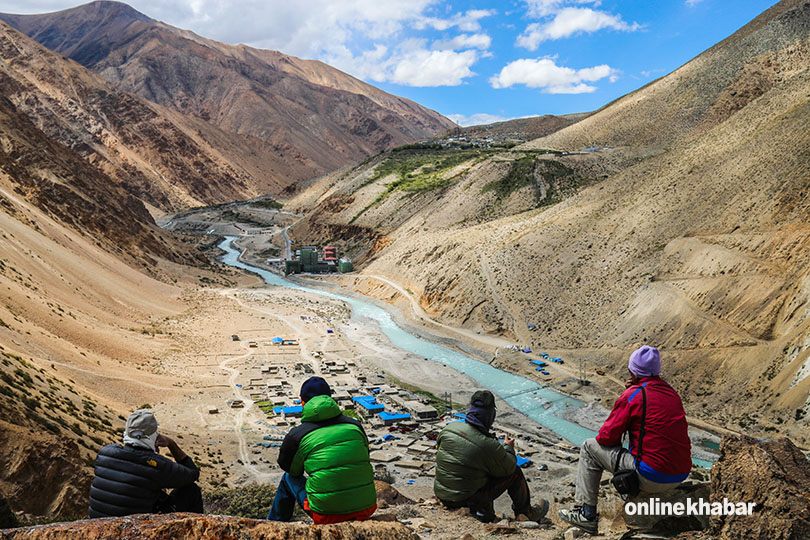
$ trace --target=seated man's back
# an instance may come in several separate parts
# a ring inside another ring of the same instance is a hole
[[[121,516],[143,513],[185,511],[202,513],[203,509],[200,489],[195,483],[199,477],[199,471],[192,459],[181,450],[173,440],[157,432],[158,424],[151,411],[139,410],[131,414],[127,422],[123,445],[111,444],[101,448],[95,462],[95,477],[91,485],[89,514],[90,518]],[[162,446],[168,447],[176,461],[171,460],[156,452]],[[170,488],[175,488],[171,495],[163,491]]]
[[[373,470],[370,463],[367,438],[363,429],[356,420],[343,416],[335,401],[327,396],[316,396],[305,404],[302,419],[302,424],[290,431],[283,443],[278,460],[281,468],[295,476],[307,473],[306,488],[308,506],[311,511],[324,515],[347,514],[368,509],[376,505],[376,492],[373,481]]]
[[[302,405],[302,424],[294,428],[286,435],[279,451],[278,462],[284,472],[267,519],[274,521],[291,521],[296,503],[311,515],[316,525],[369,518],[377,508],[373,469],[370,462],[368,439],[360,423],[342,414],[339,405],[330,397],[332,390],[322,377],[312,376],[303,383],[300,394]]]
[[[516,518],[522,515],[534,520],[541,519],[548,509],[548,501],[543,499],[538,507],[531,507],[531,497],[525,477],[518,466],[514,448],[515,440],[507,436],[500,442],[491,431],[496,414],[494,394],[487,390],[480,390],[473,393],[465,420],[452,422],[442,429],[437,439],[436,473],[434,480],[434,493],[443,504],[450,508],[468,507],[472,515],[481,521],[492,521],[496,518],[494,510],[494,501],[505,492],[509,495]]]
[[[437,454],[436,476],[434,482],[434,493],[440,500],[452,502],[467,500],[486,484],[491,477],[504,477],[513,473],[516,466],[516,456],[495,438],[486,435],[473,425],[461,421],[451,423],[440,432],[437,442],[440,450]]]

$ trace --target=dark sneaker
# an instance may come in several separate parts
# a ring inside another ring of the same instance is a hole
[[[598,525],[599,515],[589,520],[584,516],[582,506],[576,506],[571,510],[562,509],[558,511],[559,518],[563,521],[593,535],[598,534]]]
[[[548,500],[544,499],[540,499],[540,503],[532,505],[527,515],[528,520],[538,522],[544,518],[548,512],[550,505]]]
[[[481,508],[470,507],[470,513],[474,518],[483,523],[492,523],[498,520],[497,516],[485,509]]]

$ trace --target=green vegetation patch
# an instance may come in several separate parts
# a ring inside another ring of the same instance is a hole
[[[206,513],[213,514],[226,515],[257,519],[265,519],[274,499],[276,489],[276,485],[256,484],[252,484],[231,489],[221,488],[203,493],[204,506]],[[292,520],[299,520],[304,519],[305,515],[301,509],[296,504],[296,511]]]
[[[506,176],[498,180],[487,183],[481,190],[481,193],[494,192],[499,201],[503,201],[516,191],[525,186],[535,184],[534,172],[535,168],[535,158],[527,155],[512,162],[510,169]]]
[[[342,414],[346,416],[357,420],[362,422],[362,418],[355,410],[351,409],[346,409],[342,411]]]
[[[429,145],[422,146],[410,145],[393,149],[376,167],[374,173],[360,188],[394,174],[396,179],[386,185],[386,189],[349,221],[352,223],[369,209],[384,200],[388,195],[397,190],[412,193],[424,192],[442,188],[456,182],[463,173],[449,177],[445,177],[448,171],[468,161],[479,162],[502,150],[499,149],[444,149],[439,146]]]
[[[587,179],[583,178],[573,169],[554,159],[538,159],[532,154],[528,154],[512,162],[510,169],[503,178],[488,183],[481,188],[481,193],[494,192],[498,203],[505,201],[515,192],[527,186],[534,186],[537,199],[536,207],[552,205],[574,194],[581,187],[588,183]],[[543,194],[541,188],[541,180],[548,190]]]
[[[267,198],[269,199],[264,199],[250,202],[249,205],[256,206],[264,208],[273,209],[279,209],[283,208],[283,204],[271,198]]]

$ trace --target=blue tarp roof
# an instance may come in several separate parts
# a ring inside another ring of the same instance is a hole
[[[272,337],[271,343],[283,343],[283,339],[280,337],[274,337],[273,339]]]
[[[303,406],[297,406],[279,407],[281,406],[273,408],[274,413],[277,414],[281,413],[288,414],[298,413],[302,412]]]
[[[370,411],[379,411],[384,410],[385,406],[377,403],[374,396],[360,396],[352,398],[353,401],[360,404],[365,408]]]
[[[383,420],[406,420],[411,418],[411,414],[401,413],[397,413],[381,412],[377,415]]]
[[[531,464],[532,460],[518,456],[516,456],[517,460],[517,464],[516,462],[517,467],[523,467],[524,465]]]
[[[532,352],[531,349],[525,348],[527,349],[523,349],[523,352],[528,354]]]
[[[540,366],[544,366],[548,365],[546,362],[537,360],[530,360],[530,363]]]

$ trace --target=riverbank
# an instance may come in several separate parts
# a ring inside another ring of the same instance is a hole
[[[601,406],[602,396],[597,396],[588,401],[589,407],[582,407],[576,402],[569,402],[560,399],[561,392],[551,392],[550,385],[525,377],[521,379],[515,378],[514,383],[503,385],[500,393],[513,405],[528,415],[524,418],[530,422],[539,420],[542,425],[553,429],[578,444],[592,433],[571,424],[599,427],[609,411]],[[405,314],[395,306],[376,298],[372,299],[341,287],[338,279],[328,279],[320,276],[316,279],[296,277],[288,282],[321,290],[328,294],[339,294],[347,298],[373,304],[388,313],[399,328],[430,342],[453,347],[479,360],[473,370],[490,364],[486,361],[489,354],[445,331],[443,336],[427,328],[424,319],[406,318]],[[412,369],[404,369],[399,377],[411,384],[423,387],[431,385],[434,380],[430,373],[426,373],[424,378],[414,374]],[[704,466],[709,464],[704,460],[711,460],[713,455],[696,444],[696,461]],[[574,392],[584,393],[588,391],[589,396],[595,396],[594,387],[576,385]],[[695,431],[694,436],[695,440],[714,439],[711,434]],[[491,377],[503,378],[508,371],[500,371],[490,368]],[[253,258],[240,253],[242,264],[253,264]],[[346,330],[357,332],[359,328],[369,327],[369,320],[364,324]],[[562,421],[551,418],[545,411],[553,407],[551,413],[557,415]],[[382,368],[395,369],[402,366],[388,364]],[[370,336],[356,335],[353,338],[368,340]],[[419,366],[419,358],[411,360],[413,366]],[[391,339],[390,329],[384,333]],[[279,280],[278,276],[274,274],[272,279]],[[487,336],[490,340],[500,339]],[[526,358],[521,358],[524,362],[528,363]],[[518,392],[513,394],[515,388]]]

